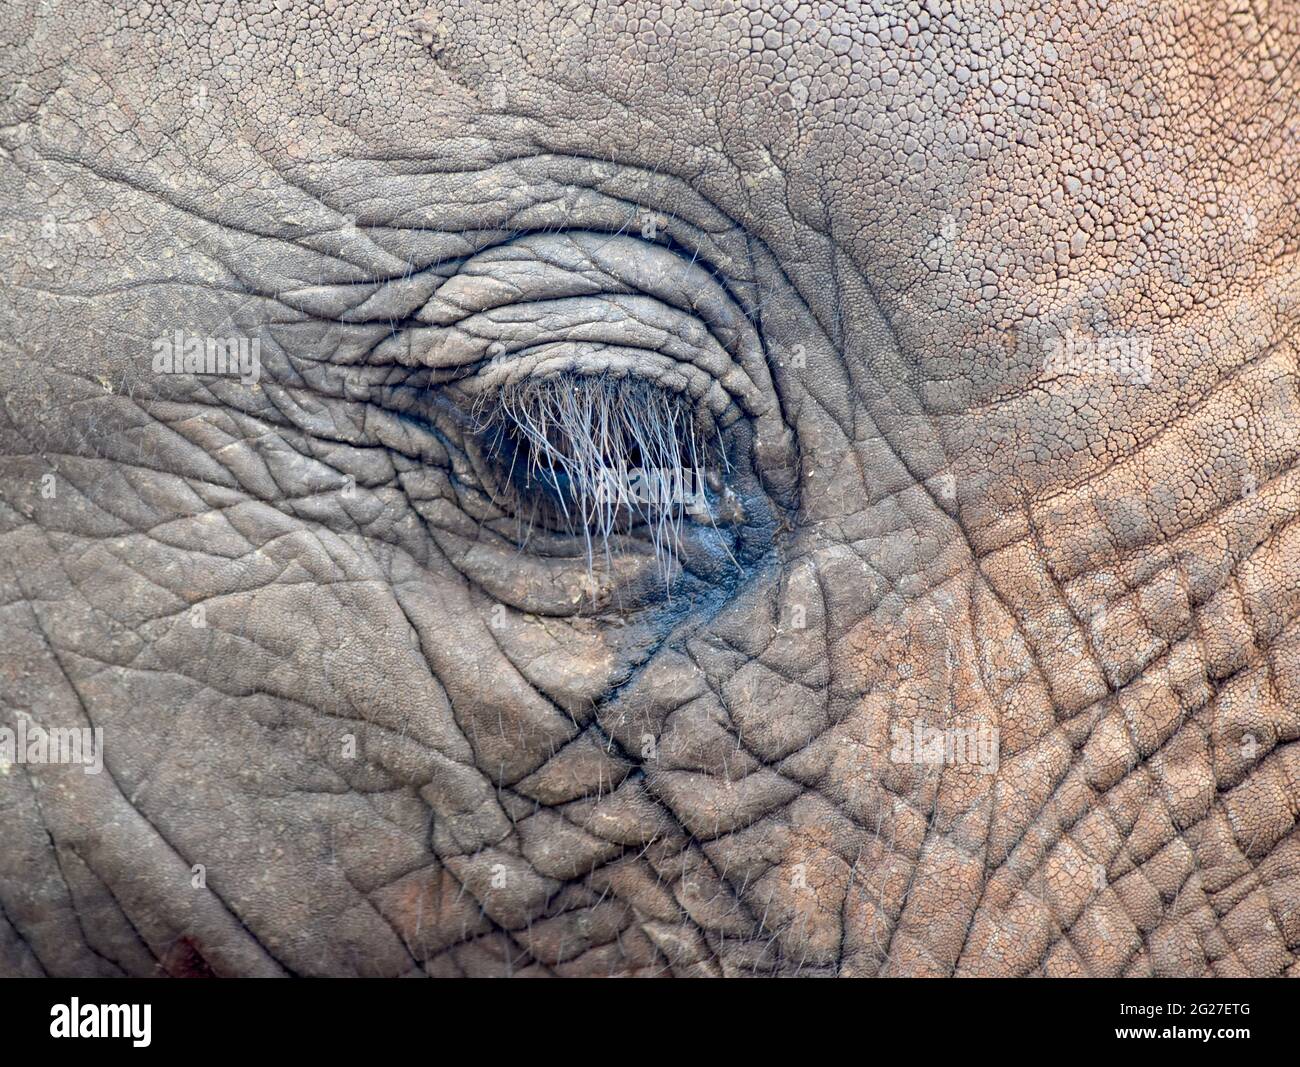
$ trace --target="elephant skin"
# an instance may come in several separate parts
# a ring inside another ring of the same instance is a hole
[[[419,975],[1268,976],[1300,973],[1300,473],[1297,12],[1286,4],[853,3],[209,3],[34,0],[6,20],[0,129],[0,726],[16,738],[0,755],[0,975]],[[482,428],[536,380],[561,384],[547,404],[583,398],[581,378],[615,382],[613,397],[669,398],[710,443],[706,516],[685,517],[665,552],[632,525],[598,534],[524,517]],[[25,736],[101,738],[102,769],[26,755]]]

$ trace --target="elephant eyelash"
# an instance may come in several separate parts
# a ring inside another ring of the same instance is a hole
[[[661,574],[667,583],[678,556],[682,526],[688,514],[713,522],[705,487],[727,463],[720,441],[707,440],[689,398],[632,377],[607,375],[557,375],[510,384],[478,398],[474,417],[490,458],[506,474],[503,480],[532,512],[527,533],[537,518],[539,492],[545,496],[550,512],[566,532],[583,537],[589,572],[598,554],[610,561],[614,534],[624,525],[645,524]]]

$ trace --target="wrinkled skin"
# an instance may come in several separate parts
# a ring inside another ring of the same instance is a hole
[[[1297,11],[1287,5],[1071,5],[789,5],[779,18],[721,0],[673,6],[489,5],[493,14],[341,0],[338,4],[33,4],[6,26],[0,194],[4,208],[0,453],[0,716],[104,729],[104,773],[63,765],[7,765],[0,776],[0,974],[299,975],[1279,975],[1300,971],[1300,407],[1297,403]],[[573,537],[541,534],[520,550],[463,411],[540,346],[563,369],[606,359],[701,399],[731,442],[739,524],[689,528],[668,596],[643,539],[589,572]],[[155,374],[152,341],[175,332],[259,339],[261,380]],[[892,759],[895,729],[996,728],[998,765]],[[1150,376],[1055,372],[1046,355],[1065,335],[1149,342]]]

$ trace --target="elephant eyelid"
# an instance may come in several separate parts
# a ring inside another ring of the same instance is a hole
[[[632,376],[607,374],[592,375],[562,374],[516,382],[479,395],[474,406],[473,421],[490,457],[506,472],[504,482],[522,496],[546,493],[567,532],[583,537],[589,571],[598,555],[609,558],[620,519],[646,525],[659,569],[666,581],[676,561],[678,542],[686,516],[711,517],[705,487],[711,472],[727,465],[721,441],[708,438],[688,398]]]

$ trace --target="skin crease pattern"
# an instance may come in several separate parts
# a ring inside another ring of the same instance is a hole
[[[1300,84],[1300,9],[1294,3],[704,0],[664,3],[174,2],[25,0],[4,23],[0,85],[0,975],[437,976],[1300,976]],[[102,769],[25,755],[18,731],[101,737]]]

